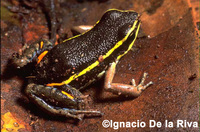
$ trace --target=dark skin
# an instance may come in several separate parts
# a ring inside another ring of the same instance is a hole
[[[117,83],[112,83],[115,72],[115,68],[120,58],[128,52],[132,46],[136,38],[139,31],[140,23],[138,19],[138,13],[131,11],[110,10],[105,13],[97,25],[88,32],[74,38],[67,40],[62,43],[55,46],[56,25],[54,0],[50,0],[52,18],[51,25],[51,39],[38,42],[29,47],[24,49],[22,55],[16,56],[13,60],[18,67],[22,67],[28,63],[35,61],[38,63],[31,75],[25,92],[32,101],[48,112],[56,115],[60,115],[81,120],[86,114],[101,115],[101,111],[89,110],[85,110],[81,107],[84,102],[85,96],[82,95],[79,90],[87,86],[91,83],[101,78],[104,73],[106,73],[105,89],[113,93],[131,96],[139,96],[144,89],[153,83],[151,82],[144,86],[144,80],[147,74],[145,73],[140,85],[136,86],[133,79],[133,85],[129,85]]]

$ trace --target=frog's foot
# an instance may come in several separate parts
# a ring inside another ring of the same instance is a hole
[[[136,97],[140,95],[143,90],[152,84],[154,83],[152,82],[147,83],[149,84],[144,85],[144,82],[146,78],[147,74],[148,73],[144,73],[143,78],[142,78],[140,83],[137,87],[134,79],[132,81],[132,85],[123,84],[117,83],[112,83],[112,81],[114,77],[116,66],[116,62],[113,62],[109,68],[106,73],[105,80],[105,86],[104,86],[106,90],[117,94],[120,95],[120,94],[129,96],[133,96]]]
[[[41,85],[37,85],[37,84],[32,83],[28,85],[26,89],[26,93],[32,101],[41,107],[46,111],[53,114],[58,115],[69,117],[76,119],[82,120],[83,116],[87,114],[97,115],[98,116],[103,114],[99,111],[91,110],[83,110],[79,108],[79,105],[85,102],[81,99],[82,95],[78,90],[69,88],[65,91],[52,87],[45,86]]]
[[[136,79],[132,79],[132,85],[137,88],[138,91],[142,91],[146,89],[148,87],[154,83],[151,81],[145,85],[144,86],[144,82],[148,74],[149,73],[144,73],[140,83],[138,84],[140,85],[136,85],[135,80]]]
[[[34,95],[32,95],[32,99],[34,99],[34,102],[38,104],[40,106],[46,111],[53,114],[63,116],[72,118],[76,119],[81,120],[83,119],[84,115],[89,114],[98,115],[98,116],[103,114],[99,111],[91,110],[81,110],[71,109],[67,108],[57,107],[50,105],[42,99]]]
[[[34,95],[32,95],[32,99],[34,99],[34,102],[38,104],[40,106],[46,111],[53,114],[62,116],[69,117],[75,119],[82,120],[84,116],[90,114],[100,116],[103,114],[99,111],[91,110],[80,110],[67,108],[57,107],[50,105],[42,99]]]

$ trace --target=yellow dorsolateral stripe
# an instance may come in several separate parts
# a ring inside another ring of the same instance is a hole
[[[65,42],[78,37],[83,35],[94,28],[99,22],[98,20],[96,23],[92,28],[81,34],[79,34],[73,37],[67,39],[62,42]]]
[[[138,26],[135,36],[134,40],[132,41],[128,48],[123,54],[118,56],[117,59],[118,60],[127,53],[128,53],[128,52],[132,47],[137,37],[139,30],[140,26],[140,22],[138,25]]]
[[[61,91],[62,93],[63,94],[70,98],[70,99],[74,99],[75,98],[66,92],[65,91]]]
[[[62,42],[65,42],[75,38],[83,35],[94,28],[100,21],[97,21],[92,28],[81,34],[79,34],[73,37],[67,39]],[[115,10],[122,12],[130,12],[130,10],[124,10],[114,9],[110,9],[106,11],[106,12],[110,11]],[[134,12],[136,11],[131,11]]]
[[[72,81],[80,76],[81,76],[88,72],[95,67],[99,65],[99,61],[98,60],[96,61],[92,64],[83,70],[78,74],[75,74],[73,75],[68,79],[67,80],[60,83],[52,83],[46,85],[48,86],[62,86],[60,85],[68,84]],[[117,43],[116,43],[114,47],[108,51],[104,56],[103,54],[103,59],[105,59],[113,53],[115,49],[116,49],[123,44],[124,41],[126,41],[130,34],[135,30],[136,26],[136,25],[138,22],[138,20],[136,20],[133,25],[132,27],[124,38]],[[136,33],[134,41],[132,42],[128,49],[129,51],[134,42],[137,36],[139,30],[139,26],[138,25],[137,33]],[[118,57],[117,59],[121,58],[122,56],[128,52],[127,50],[125,53],[119,56]]]

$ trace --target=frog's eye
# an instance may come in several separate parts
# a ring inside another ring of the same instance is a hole
[[[120,12],[116,12],[114,11],[110,13],[110,19],[115,20],[121,16],[121,13]]]
[[[122,14],[121,12],[114,10],[109,10],[111,11],[107,11],[103,16],[102,19],[114,21],[119,18]]]

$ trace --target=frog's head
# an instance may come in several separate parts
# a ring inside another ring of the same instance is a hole
[[[102,17],[102,19],[106,19],[108,21],[110,20],[112,24],[113,21],[113,23],[117,22],[121,22],[122,24],[131,23],[129,24],[134,23],[135,20],[138,19],[139,14],[137,12],[130,10],[121,10],[115,9],[111,9],[107,11],[106,12]]]
[[[137,12],[129,10],[123,10],[112,9],[108,10],[103,16],[102,15],[101,22],[104,22],[104,26],[106,26],[110,29],[116,30],[115,31],[119,34],[117,35],[121,38],[122,36],[122,38],[126,36],[131,29],[132,29],[133,33],[137,28],[138,24],[140,23],[139,18],[139,14]]]

